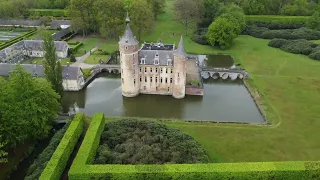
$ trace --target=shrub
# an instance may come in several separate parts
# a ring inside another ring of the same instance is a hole
[[[320,14],[319,12],[315,12],[309,20],[308,23],[308,27],[312,29],[320,31]]]
[[[40,180],[53,180],[60,179],[60,177],[64,170],[66,166],[70,156],[83,130],[84,116],[84,114],[80,113],[75,115],[75,117],[72,121],[69,127],[63,137],[57,148],[47,164],[39,179]]]
[[[279,48],[284,51],[295,54],[299,54],[308,55],[311,59],[320,60],[319,53],[320,55],[320,46],[318,46],[318,45],[303,39],[297,40],[292,40],[278,39],[274,39],[270,41],[268,45],[272,47]]]
[[[76,59],[74,55],[72,53],[70,56],[70,62],[76,62]]]
[[[55,150],[58,146],[60,142],[68,128],[70,124],[71,123],[67,123],[64,127],[55,133],[53,137],[52,137],[48,146],[43,150],[41,154],[38,155],[37,159],[35,159],[28,169],[27,173],[25,177],[25,180],[30,180],[39,179],[40,176],[43,171],[44,170],[47,163],[50,159]]]
[[[293,29],[273,30],[268,29],[268,28],[261,27],[257,27],[251,26],[253,27],[248,27],[243,33],[243,34],[247,34],[252,36],[254,37],[266,39],[272,39],[277,38],[293,40],[298,39],[317,40],[320,39],[320,31],[317,31],[305,28]]]
[[[209,45],[209,44],[206,38],[206,34],[208,30],[207,28],[200,28],[202,29],[197,29],[193,34],[191,38],[191,40],[199,44],[205,45]]]
[[[101,143],[96,156],[96,163],[107,164],[159,164],[168,163],[172,164],[195,163],[206,163],[209,159],[201,145],[190,136],[181,132],[180,130],[171,128],[168,127],[155,121],[147,120],[123,119],[122,120],[110,122],[105,127],[104,131],[101,136]]]
[[[271,30],[286,29],[296,29],[307,26],[305,22],[273,22],[255,21],[250,21],[248,22],[247,23],[247,28],[253,26],[259,27],[263,27],[267,28]]]

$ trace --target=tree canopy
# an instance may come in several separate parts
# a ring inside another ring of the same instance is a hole
[[[95,159],[95,163],[100,164],[152,164],[175,163],[179,164],[186,163],[208,163],[208,157],[201,145],[190,136],[181,132],[180,130],[170,128],[155,121],[147,120],[126,119],[107,123],[101,137],[100,147],[99,148]]]
[[[308,27],[312,29],[320,31],[320,14],[319,12],[315,12],[311,18],[309,19],[308,23]]]
[[[0,163],[4,163],[8,161],[7,158],[8,153],[7,152],[3,150],[3,148],[6,144],[7,143],[3,142],[2,137],[0,134]]]
[[[0,77],[0,133],[3,137],[3,141],[8,143],[8,146],[13,147],[17,144],[22,143],[27,140],[42,139],[47,135],[51,128],[52,120],[55,118],[60,106],[58,101],[59,95],[55,93],[50,84],[45,79],[33,78],[30,74],[26,72],[18,65],[15,70],[11,72],[8,81]]]

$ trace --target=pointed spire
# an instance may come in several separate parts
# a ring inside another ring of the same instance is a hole
[[[175,52],[174,55],[177,56],[183,57],[187,57],[187,52],[186,54],[184,47],[183,39],[182,35],[178,46],[178,47]]]
[[[124,45],[135,45],[139,44],[139,40],[138,42],[134,36],[129,24],[130,20],[129,15],[128,17],[128,13],[127,11],[126,24],[126,29],[123,36],[120,39],[119,44]]]
[[[126,24],[129,24],[130,23],[130,19],[128,14],[128,10],[127,12],[126,19]]]

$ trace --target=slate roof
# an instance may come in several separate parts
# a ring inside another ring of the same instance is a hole
[[[157,53],[159,56],[159,65],[162,66],[167,66],[167,60],[170,58],[173,66],[173,51],[161,50],[141,50],[139,53],[139,60],[140,62],[141,58],[145,58],[145,64],[148,65],[154,65],[154,61]]]
[[[131,29],[129,23],[127,23],[126,28],[126,29],[123,36],[120,39],[119,44],[122,45],[138,45],[139,43],[139,41],[137,41],[133,34]]]
[[[69,28],[63,29],[53,34],[53,38],[55,41],[59,41],[63,39],[63,37],[64,37],[70,33],[71,33],[70,28],[71,27],[67,27]]]
[[[186,54],[184,47],[183,39],[182,35],[178,46],[178,47],[175,52],[174,55],[176,56],[183,57],[187,57],[187,52]]]
[[[24,40],[25,46],[25,48],[27,48],[33,51],[43,51],[43,41],[35,40]],[[54,44],[56,48],[56,51],[64,51],[68,46],[67,42],[61,41],[55,41]]]
[[[44,69],[42,65],[25,64],[21,64],[21,65],[23,68],[25,70],[30,73],[31,73],[32,76],[43,77],[44,77]],[[79,70],[81,69],[77,67],[65,66],[63,66],[62,69],[63,77],[64,79],[77,80]],[[15,70],[16,66],[17,65],[9,64],[0,64],[0,76],[9,76],[10,72],[14,70]]]
[[[70,26],[71,25],[71,21],[69,20],[53,20],[51,23],[50,28],[53,29],[57,29],[61,27],[61,25],[64,26],[65,25],[69,25]]]

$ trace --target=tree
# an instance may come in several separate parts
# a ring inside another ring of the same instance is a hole
[[[6,151],[2,150],[2,148],[7,144],[2,141],[2,136],[0,136],[0,163],[6,163],[7,162],[7,158],[6,158],[8,154]]]
[[[320,14],[319,12],[315,12],[310,18],[308,22],[308,27],[312,29],[320,31]]]
[[[264,14],[266,9],[264,5],[261,1],[262,0],[244,0],[244,2],[242,4],[243,9],[245,12],[245,13],[250,15],[251,14]]]
[[[192,22],[199,19],[200,15],[200,10],[203,4],[202,1],[198,0],[175,0],[174,5],[174,10],[176,14],[176,19],[181,23],[184,25],[185,33],[186,37],[188,34],[188,30],[191,22]]]
[[[108,37],[110,36],[114,38],[114,39],[118,38],[120,34],[118,33],[123,29],[124,19],[125,17],[124,4],[123,0],[97,0],[94,4],[97,10],[98,15],[99,29],[100,34],[104,37]]]
[[[41,139],[47,136],[51,128],[52,121],[56,116],[60,106],[58,101],[59,95],[55,93],[50,84],[45,79],[35,78],[31,77],[30,73],[25,72],[19,64],[15,70],[11,72],[8,80],[0,79],[0,92],[2,95],[0,99],[0,134],[2,135],[4,142],[7,142],[9,147],[14,147],[18,144],[22,143],[27,140]]]
[[[245,19],[245,15],[242,9],[238,6],[231,4],[232,5],[222,6],[220,9],[218,13],[219,17],[223,17],[228,19],[233,22],[236,26],[237,31],[236,32],[238,35],[245,29],[246,25]]]
[[[46,77],[46,78],[51,84],[54,90],[62,97],[63,93],[63,86],[62,81],[63,83],[62,76],[62,68],[60,62],[58,62],[58,59],[56,53],[56,49],[54,45],[54,42],[53,37],[49,34],[45,34],[43,38],[44,42],[43,43],[45,53],[44,58],[44,65],[43,63],[44,69],[44,73]]]
[[[164,12],[165,8],[165,2],[166,4],[165,0],[147,0],[148,4],[151,4],[152,6],[154,17],[155,20],[157,20],[158,15],[162,14]]]
[[[154,16],[152,10],[152,6],[149,4],[148,4],[146,0],[136,0],[132,1],[130,9],[130,17],[133,27],[133,29],[137,32],[138,36],[138,40],[141,41],[141,37],[143,32],[146,32],[151,30],[153,26],[153,18]]]
[[[229,48],[231,46],[233,39],[237,37],[237,33],[236,35],[237,29],[237,25],[235,24],[230,20],[226,18],[220,17],[219,17],[209,26],[208,31],[206,36],[208,41],[212,46],[219,45],[220,48],[223,49]]]
[[[202,27],[207,28],[214,20],[217,16],[217,13],[220,7],[220,2],[217,0],[204,0],[203,2],[203,6],[201,6],[200,15],[200,20],[197,25],[201,28]]]

